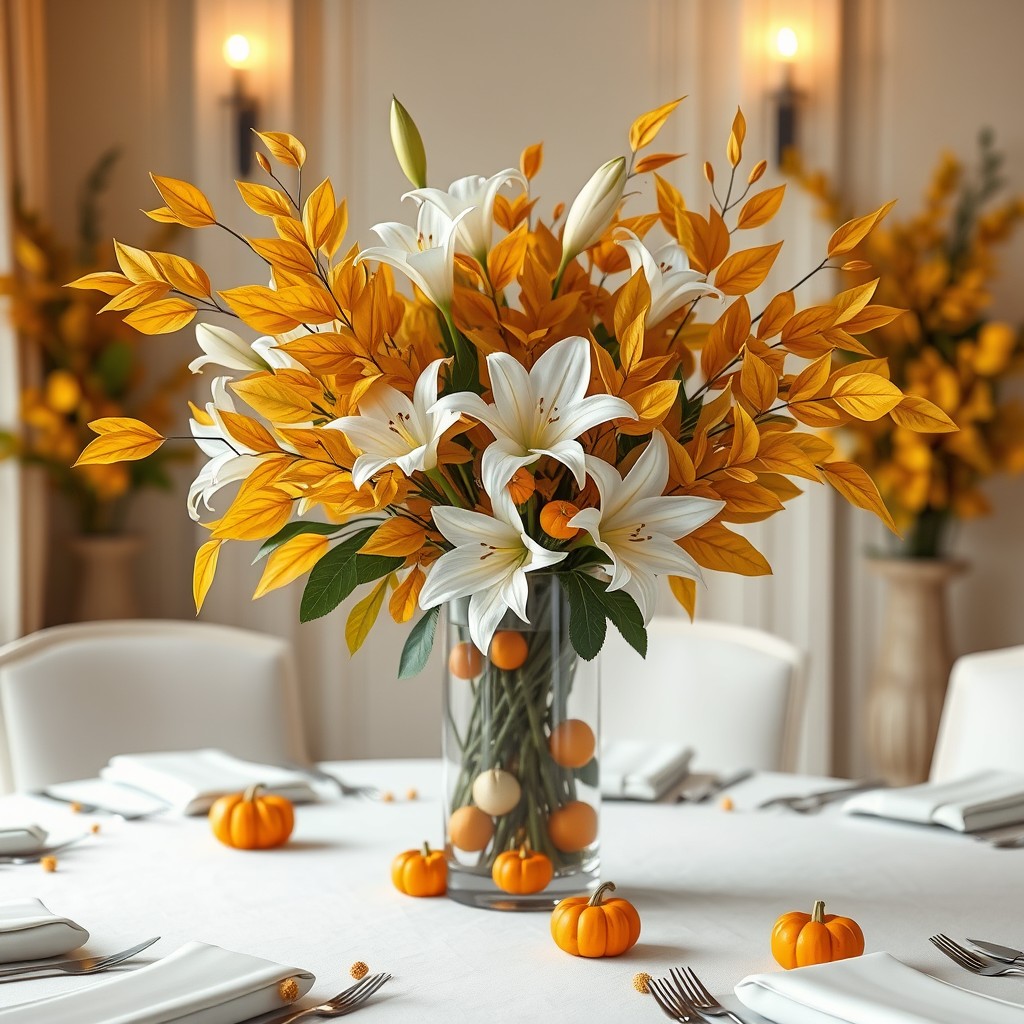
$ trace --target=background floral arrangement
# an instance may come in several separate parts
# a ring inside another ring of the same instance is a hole
[[[363,584],[371,588],[351,610],[345,631],[351,651],[359,648],[385,602],[399,623],[424,610],[403,650],[400,675],[415,673],[429,654],[441,604],[469,596],[469,634],[483,653],[507,610],[525,620],[529,573],[555,574],[569,602],[571,646],[586,659],[600,650],[609,620],[641,652],[661,575],[691,613],[700,567],[756,575],[771,571],[762,554],[728,525],[767,519],[800,491],[790,478],[828,482],[850,501],[892,521],[864,469],[836,458],[830,441],[797,427],[830,427],[899,410],[934,429],[955,429],[944,413],[924,398],[906,395],[888,379],[883,362],[837,366],[835,350],[863,351],[857,336],[892,322],[901,310],[871,302],[877,281],[855,286],[821,304],[798,310],[793,288],[779,292],[756,314],[746,297],[764,283],[783,243],[734,248],[744,232],[767,225],[782,204],[784,185],[756,190],[767,163],[740,172],[746,124],[738,111],[728,138],[723,182],[704,164],[713,202],[706,216],[688,207],[678,190],[657,172],[679,155],[644,155],[679,100],[639,117],[629,131],[629,156],[609,160],[547,224],[537,215],[533,184],[543,164],[540,144],[525,149],[518,169],[457,180],[445,191],[427,187],[424,143],[398,101],[392,107],[392,137],[417,209],[416,224],[378,224],[379,247],[343,247],[348,215],[328,179],[303,194],[304,147],[287,133],[259,133],[279,170],[261,153],[259,163],[274,185],[237,183],[244,202],[268,221],[269,237],[239,239],[266,261],[273,282],[214,291],[205,270],[180,257],[114,243],[121,272],[86,275],[74,284],[111,293],[139,331],[177,331],[201,313],[234,318],[263,337],[251,343],[223,326],[198,325],[201,359],[245,375],[215,378],[206,409],[193,409],[192,434],[209,459],[192,485],[188,506],[197,520],[222,486],[242,482],[197,555],[194,588],[198,607],[212,582],[220,545],[228,540],[261,541],[266,566],[255,597],[308,573],[300,609],[303,621],[327,614]],[[101,464],[150,455],[165,438],[145,422],[117,416],[100,418],[80,463]],[[185,181],[153,176],[165,204],[149,215],[159,221],[228,230],[201,191]],[[815,272],[844,263],[892,204],[840,226]],[[656,211],[623,217],[626,183],[655,172]],[[659,224],[670,241],[652,251],[643,240]],[[416,286],[412,300],[395,290],[395,269]],[[713,323],[696,323],[696,307],[709,308]]]
[[[1002,160],[989,131],[981,133],[979,166],[973,175],[951,154],[940,158],[927,189],[921,211],[905,220],[889,221],[862,241],[857,252],[880,278],[877,295],[881,301],[908,309],[905,315],[863,336],[864,351],[851,354],[861,368],[885,358],[890,378],[903,392],[930,400],[958,425],[957,433],[933,433],[921,417],[898,407],[887,418],[845,425],[850,458],[872,475],[904,538],[900,552],[913,557],[937,558],[947,553],[953,521],[989,514],[992,509],[980,486],[990,475],[1024,470],[1024,404],[1003,394],[1002,380],[1020,370],[1024,336],[1018,326],[988,318],[991,282],[999,270],[996,247],[1012,238],[1024,213],[1024,200],[1015,196],[996,206],[991,203],[1003,185],[999,172]],[[793,166],[799,181],[824,201],[833,216],[841,205],[826,179]]]
[[[86,424],[100,417],[137,415],[162,428],[170,419],[169,397],[188,377],[184,366],[147,389],[138,350],[139,333],[116,314],[118,304],[106,304],[96,293],[63,287],[70,277],[100,266],[99,198],[106,187],[117,154],[113,150],[102,156],[81,186],[78,211],[78,235],[74,249],[62,244],[44,221],[15,202],[15,272],[0,277],[0,294],[10,297],[10,318],[22,341],[32,348],[39,383],[23,390],[21,423],[17,430],[0,431],[0,458],[15,457],[27,464],[43,466],[53,483],[72,500],[81,533],[113,533],[120,528],[128,498],[138,489],[149,486],[170,487],[165,465],[172,452],[168,448],[138,462],[74,465],[91,434]]]

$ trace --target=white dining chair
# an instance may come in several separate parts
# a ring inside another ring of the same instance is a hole
[[[943,707],[930,773],[930,781],[941,782],[984,769],[999,769],[1024,772],[1024,645],[1010,648],[965,655],[954,662]]]
[[[672,616],[654,616],[648,627],[648,651],[646,660],[630,648],[610,625],[601,656],[601,730],[603,739],[642,739],[682,741],[694,750],[694,768],[744,768],[791,771],[795,767],[804,694],[805,655],[798,647],[762,631],[731,624],[688,620]]]
[[[296,677],[290,645],[278,638],[232,627],[183,621],[134,620],[85,623],[51,627],[0,647],[0,791],[31,790],[64,781],[95,776],[113,754],[215,747],[246,759],[275,763],[306,758]]]

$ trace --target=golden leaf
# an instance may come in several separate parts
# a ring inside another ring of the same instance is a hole
[[[150,177],[170,210],[174,213],[180,223],[186,227],[195,228],[213,225],[217,223],[213,208],[204,194],[192,184],[182,180],[159,176],[151,173]]]
[[[344,197],[337,205],[328,234],[323,244],[323,249],[332,259],[343,241],[348,229],[349,223],[347,201]]]
[[[757,182],[764,174],[767,168],[767,161],[763,159],[756,164],[748,176],[748,184],[751,185]]]
[[[332,294],[314,279],[313,283],[306,285],[296,285],[279,289],[277,293],[279,307],[299,323],[318,324],[330,323],[338,317],[338,309]]]
[[[685,96],[663,105],[638,117],[631,126],[629,133],[629,142],[631,150],[635,153],[652,142],[670,115],[683,100]]]
[[[792,351],[796,352],[796,343],[814,339],[833,325],[838,314],[836,309],[830,306],[814,306],[796,313],[787,321],[781,333],[782,344]],[[821,355],[819,351],[814,355]]]
[[[115,238],[114,245],[116,258],[122,270],[132,283],[138,284],[156,281],[162,281],[162,276],[157,265],[148,252],[119,242]]]
[[[273,423],[306,423],[313,417],[313,406],[309,399],[284,382],[283,374],[280,378],[272,374],[251,376],[231,384],[231,389],[262,416]]]
[[[891,381],[871,373],[855,373],[838,380],[833,388],[831,396],[840,407],[858,419],[868,421],[875,420],[889,412],[902,402],[904,395]]]
[[[860,285],[840,293],[833,298],[829,304],[837,310],[839,315],[834,319],[837,325],[843,324],[857,316],[869,302],[875,291],[879,282],[876,280]]]
[[[820,468],[827,482],[850,503],[858,507],[874,513],[892,532],[897,533],[896,527],[891,515],[882,500],[875,483],[862,467],[852,463],[842,462],[823,463]]]
[[[273,223],[280,238],[294,242],[305,247],[306,243],[304,227],[300,221],[290,216],[277,216],[273,218]]]
[[[642,327],[651,303],[650,287],[642,268],[629,278],[617,294],[614,313],[614,326],[616,337],[620,340],[620,344],[631,324],[639,319],[641,323],[641,343],[640,348],[642,352]]]
[[[487,256],[487,273],[493,292],[498,293],[516,280],[523,267],[529,241],[529,236],[526,223],[523,222],[491,249]]]
[[[264,185],[240,181],[235,182],[243,200],[249,208],[258,214],[269,217],[281,216],[290,217],[292,213],[292,208],[289,200],[283,193],[276,189]]]
[[[66,284],[65,287],[87,290],[97,290],[112,296],[126,289],[132,285],[131,280],[124,275],[113,272],[98,272],[86,275]]]
[[[637,421],[623,420],[618,426],[619,433],[628,435],[639,436],[649,433],[664,420],[675,404],[681,382],[676,380],[665,380],[656,382],[624,396],[637,413],[638,417]]]
[[[894,200],[887,203],[872,213],[849,221],[838,227],[831,237],[827,249],[827,255],[829,259],[850,253],[886,215],[895,204]]]
[[[289,239],[273,238],[251,238],[247,240],[254,252],[269,263],[276,269],[281,269],[295,273],[302,274],[315,272],[315,265],[312,253],[306,245]]]
[[[753,229],[764,225],[771,221],[780,208],[782,203],[786,186],[781,185],[763,191],[751,197],[742,207],[737,220],[737,227],[741,229]]]
[[[370,593],[353,607],[346,622],[345,633],[347,645],[351,654],[355,654],[363,644],[378,616],[391,579],[394,574],[390,574],[378,582]]]
[[[257,137],[265,144],[273,157],[283,164],[297,168],[301,168],[306,160],[306,151],[302,143],[291,134],[282,132],[256,132]]]
[[[685,233],[688,244],[685,245],[690,256],[693,267],[706,275],[711,273],[727,256],[730,245],[729,232],[720,214],[713,208],[709,208],[709,215],[707,219],[691,211],[680,211],[680,216],[688,229]]]
[[[867,305],[857,315],[844,323],[845,330],[851,334],[861,334],[886,325],[902,315],[906,310],[899,308],[882,305]]]
[[[745,139],[746,127],[746,122],[741,110],[737,107],[727,146],[727,157],[732,167],[736,168],[742,157],[742,146]]]
[[[269,556],[260,580],[253,595],[254,600],[259,598],[272,591],[290,583],[310,570],[326,553],[329,547],[328,537],[318,534],[307,533],[298,535],[276,548]]]
[[[208,298],[211,294],[211,282],[203,268],[190,260],[175,254],[154,252],[151,256],[158,267],[165,280],[177,291],[195,298]]]
[[[788,397],[788,402],[796,402],[817,396],[827,382],[831,371],[832,361],[831,352],[818,358],[805,367],[796,377],[790,386]]]
[[[782,246],[781,241],[772,245],[756,247],[736,253],[726,259],[717,272],[714,283],[719,290],[728,295],[744,295],[754,290],[762,284],[770,270]]]
[[[222,541],[217,539],[213,539],[203,543],[196,552],[194,563],[193,582],[193,595],[197,615],[200,611],[213,582],[218,562],[220,548]]]
[[[740,404],[733,407],[733,435],[728,458],[729,465],[751,462],[757,455],[760,439],[760,435],[754,421]]]
[[[757,338],[763,340],[777,335],[793,315],[795,308],[795,296],[790,290],[777,295],[771,300],[758,320]]]
[[[218,293],[235,313],[249,326],[261,333],[277,335],[286,333],[299,326],[300,321],[282,311],[282,305],[279,293],[262,286],[241,286]]]
[[[676,187],[656,173],[654,174],[657,205],[660,218],[666,231],[681,241],[677,233],[677,214],[686,210],[686,203],[681,193]]]
[[[899,425],[921,433],[942,433],[956,431],[958,427],[941,408],[921,397],[914,395],[907,395],[891,412],[892,419]]]
[[[634,169],[636,174],[647,173],[660,168],[682,157],[684,154],[659,153],[655,154],[650,154],[640,159],[636,164]]]
[[[105,465],[125,461],[135,461],[145,458],[160,448],[164,441],[164,437],[144,422],[128,417],[107,417],[89,422],[89,427],[99,435],[90,442],[79,456],[74,465]]]
[[[363,554],[374,554],[395,557],[415,554],[422,548],[426,540],[426,530],[419,524],[403,517],[395,516],[382,523],[371,536],[359,551]]]
[[[196,316],[197,308],[182,298],[167,298],[141,307],[130,313],[124,318],[124,322],[144,334],[155,334],[172,333],[187,325]]]
[[[391,597],[389,605],[389,610],[394,620],[399,623],[404,623],[410,620],[417,610],[419,593],[426,580],[426,574],[416,565],[402,583],[396,588]]]
[[[213,538],[241,540],[262,540],[274,534],[291,519],[292,501],[283,491],[273,486],[274,481],[291,459],[284,456],[279,457],[271,456],[263,460],[242,483],[231,505],[212,532]]]
[[[749,523],[763,520],[782,510],[783,506],[778,496],[771,490],[749,480],[742,482],[725,478],[719,478],[714,480],[714,488],[718,497],[726,502],[726,507],[720,514],[721,520],[727,522]]]
[[[314,251],[322,247],[330,235],[336,211],[336,200],[330,179],[324,179],[309,195],[303,207],[302,221],[307,244]]]
[[[689,487],[695,482],[696,474],[693,461],[683,445],[667,429],[659,428],[666,442],[669,458],[669,478],[684,487]]]
[[[526,147],[522,152],[520,159],[520,168],[522,173],[528,180],[532,180],[539,172],[541,168],[543,160],[543,143],[537,143]]]
[[[844,271],[860,272],[872,269],[872,265],[868,262],[863,260],[852,260],[843,264],[841,268]]]
[[[256,420],[246,415],[226,410],[220,410],[220,416],[228,433],[238,442],[258,453],[278,453],[281,449],[267,429]]]
[[[694,580],[684,577],[669,576],[669,582],[670,590],[692,621],[694,617],[696,596],[696,584]]]
[[[148,210],[142,211],[148,218],[159,223],[182,224],[179,219],[169,207],[164,206]]]
[[[747,352],[743,359],[740,376],[741,391],[757,412],[760,413],[770,409],[778,395],[778,377],[764,360],[751,352]]]
[[[153,302],[162,298],[169,293],[171,289],[170,285],[163,282],[148,282],[132,285],[114,295],[98,312],[128,310],[133,309],[148,302]]]
[[[758,453],[757,463],[765,472],[802,477],[819,483],[820,477],[815,468],[813,460],[794,440],[796,435],[773,432],[764,434],[761,438]]]
[[[713,382],[718,376],[736,357],[749,337],[751,324],[748,303],[744,297],[730,305],[712,326],[706,343],[701,352],[701,369],[706,381]]]
[[[681,539],[679,543],[703,568],[734,573],[745,576],[771,575],[771,567],[762,554],[745,538],[718,523],[710,523]]]

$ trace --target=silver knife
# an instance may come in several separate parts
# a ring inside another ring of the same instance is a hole
[[[708,799],[712,796],[745,780],[754,773],[750,768],[739,771],[732,775],[710,780],[692,789],[684,789],[677,798],[677,802],[699,803]]]
[[[1010,947],[994,943],[968,938],[967,942],[978,948],[980,950],[999,960],[1011,963],[1024,960],[1024,951]]]

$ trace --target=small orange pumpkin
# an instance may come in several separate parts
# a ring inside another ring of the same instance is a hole
[[[294,812],[292,803],[284,797],[262,792],[262,783],[249,787],[244,793],[228,794],[216,800],[209,811],[209,820],[214,835],[227,846],[242,849],[265,849],[277,847],[285,843],[291,835],[294,825]]]
[[[401,893],[418,897],[429,897],[442,895],[446,892],[447,874],[447,865],[444,852],[431,849],[425,841],[421,849],[404,851],[393,860],[391,871],[393,884]]]
[[[862,930],[853,919],[824,913],[825,903],[819,900],[814,903],[811,915],[795,911],[784,914],[776,921],[771,934],[771,950],[776,961],[786,970],[859,956],[864,952],[865,942]]]
[[[604,892],[616,890],[613,883],[605,882],[589,897],[573,897],[561,900],[556,906],[551,916],[551,933],[558,947],[573,955],[594,958],[618,956],[631,948],[638,940],[641,929],[640,916],[633,905],[620,897],[604,900]]]
[[[529,849],[526,843],[517,850],[504,851],[496,857],[492,869],[492,879],[499,888],[506,892],[514,894],[529,894],[541,891],[552,881],[554,871],[552,861],[545,854]]]

